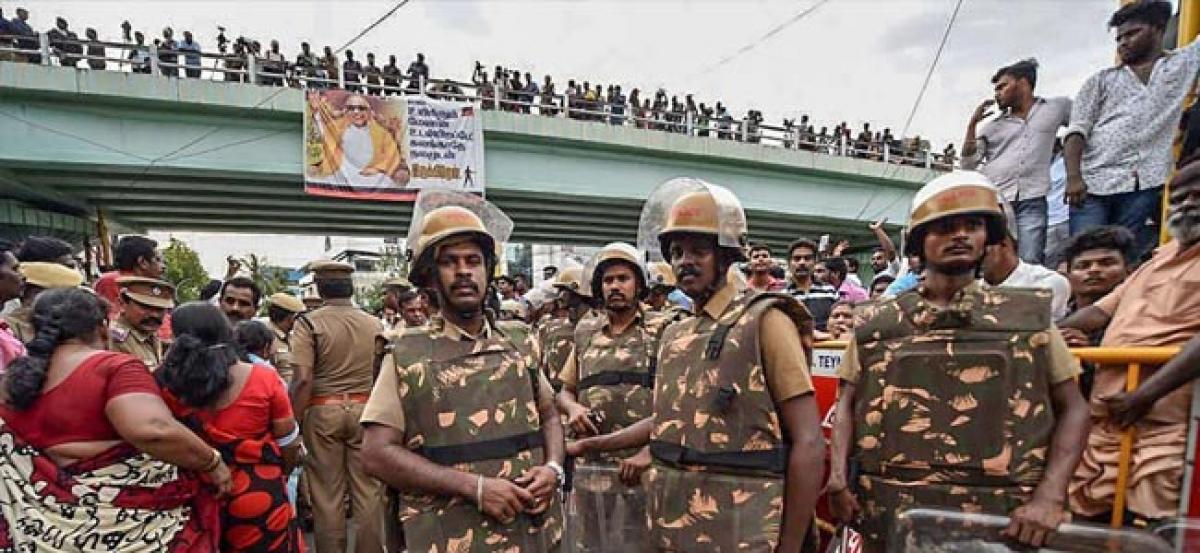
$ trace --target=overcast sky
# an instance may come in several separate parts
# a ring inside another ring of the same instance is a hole
[[[564,88],[567,78],[648,90],[662,86],[671,94],[693,93],[698,102],[723,101],[735,115],[753,107],[763,111],[769,124],[778,124],[782,118],[808,113],[817,127],[847,121],[857,129],[864,122],[901,132],[957,0],[828,0],[810,14],[762,41],[762,36],[819,0],[611,0],[607,1],[475,0],[413,0],[350,48],[360,57],[374,51],[381,66],[392,53],[404,68],[417,51],[425,53],[433,76],[468,80],[476,59],[490,69],[498,64],[532,73],[539,82],[548,73]],[[991,91],[989,80],[997,67],[1030,56],[1041,62],[1038,92],[1044,96],[1073,95],[1087,76],[1114,61],[1114,43],[1105,24],[1118,0],[966,0],[908,134],[930,138],[938,149],[949,141],[960,143],[968,115]],[[159,36],[164,26],[192,30],[205,49],[215,50],[216,26],[224,25],[230,38],[243,35],[265,43],[276,38],[291,59],[304,39],[315,47],[340,46],[389,9],[396,2],[362,1],[177,1],[132,2],[38,0],[0,3],[10,18],[18,5],[29,6],[35,29],[50,29],[56,16],[66,17],[76,33],[95,26],[103,39],[118,40],[121,21],[126,19],[149,36]]]

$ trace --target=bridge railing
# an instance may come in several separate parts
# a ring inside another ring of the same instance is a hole
[[[774,126],[750,119],[728,116],[710,116],[692,111],[650,109],[627,102],[612,103],[606,100],[588,100],[582,95],[551,94],[509,88],[506,83],[462,82],[452,80],[358,72],[358,78],[347,80],[345,69],[292,63],[280,53],[252,54],[162,48],[156,44],[140,44],[80,39],[53,39],[46,33],[30,36],[0,34],[0,59],[97,70],[104,70],[309,89],[338,88],[376,95],[407,95],[423,93],[431,97],[481,103],[482,109],[493,109],[525,114],[566,118],[682,134],[690,136],[765,145],[944,171],[953,169],[955,160],[930,152],[925,146],[899,147],[887,143],[864,146],[844,136],[819,136],[791,126]]]

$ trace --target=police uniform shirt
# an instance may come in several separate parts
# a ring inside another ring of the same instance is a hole
[[[399,393],[399,372],[405,368],[396,366],[394,356],[386,355],[381,365],[380,373],[361,417],[361,422],[379,424],[404,432],[406,428],[406,423]],[[485,323],[480,334],[473,336],[454,324],[439,317],[438,320],[443,326],[441,333],[431,334],[432,339],[447,339],[457,341],[468,341],[491,338],[493,331],[491,323]],[[545,391],[552,387],[542,371],[537,371],[541,381],[539,387]],[[536,357],[541,355],[536,348],[530,353]],[[432,324],[425,328],[435,328]]]
[[[578,369],[577,354],[583,354],[572,347],[567,359],[559,376],[565,388],[569,388],[573,390],[577,387],[578,379]],[[619,335],[611,336],[611,322],[606,322],[601,331],[614,340],[630,332],[637,332],[639,327],[645,318],[645,312],[639,309],[633,320]],[[602,312],[602,316],[607,317],[607,313]],[[657,355],[657,351],[652,353]]]
[[[777,403],[812,392],[813,388],[809,364],[800,339],[799,331],[792,319],[778,309],[768,309],[761,317],[759,336],[760,351],[766,380],[773,399]],[[715,293],[696,316],[718,320],[739,293],[732,282],[727,281],[724,287]]]
[[[1056,326],[1052,324],[1047,331],[1049,339],[1046,345],[1048,359],[1051,367],[1050,384],[1055,385],[1067,380],[1075,378],[1081,371],[1079,362],[1071,353],[1067,345]],[[857,384],[862,371],[861,362],[859,358],[856,336],[852,333],[837,371],[838,379]],[[979,283],[972,283],[962,290],[968,294],[979,288]]]
[[[309,367],[312,375],[312,397],[319,397],[345,393],[365,393],[370,391],[372,385],[375,345],[376,338],[382,334],[377,319],[354,306],[349,299],[329,299],[321,308],[306,315],[307,322],[298,318],[289,339],[292,367]]]
[[[273,334],[274,338],[270,352],[271,355],[270,362],[276,369],[285,382],[290,383],[294,374],[294,368],[291,358],[291,352],[288,333],[284,332],[272,322],[268,321],[266,324]]]
[[[32,307],[19,307],[4,317],[10,328],[13,335],[22,342],[26,343],[32,340],[35,336],[35,331],[32,322],[32,316],[33,312]]]
[[[145,333],[128,323],[123,314],[111,324],[109,335],[110,341],[108,350],[130,354],[142,361],[151,370],[155,370],[162,361],[161,343],[155,333]]]

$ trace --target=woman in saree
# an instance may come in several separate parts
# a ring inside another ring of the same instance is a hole
[[[107,351],[107,307],[103,300],[85,288],[49,290],[40,295],[33,306],[34,337],[27,345],[28,354],[9,364],[0,392],[0,551],[117,551],[218,552],[218,504],[198,473],[224,493],[230,488],[230,473],[218,452],[174,419],[146,365],[132,356]]]
[[[204,302],[191,302],[173,311],[172,326],[175,340],[156,376],[163,388],[165,400],[177,417],[220,451],[233,473],[233,489],[221,503],[222,551],[289,552],[303,551],[303,543],[286,490],[286,475],[297,462],[300,440],[287,391],[277,372],[268,365],[246,363],[239,359],[237,345],[225,315],[216,307]]]

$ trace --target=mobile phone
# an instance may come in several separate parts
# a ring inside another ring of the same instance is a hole
[[[830,236],[829,234],[825,234],[820,237],[818,247],[818,252],[822,253],[826,252],[829,244]]]

